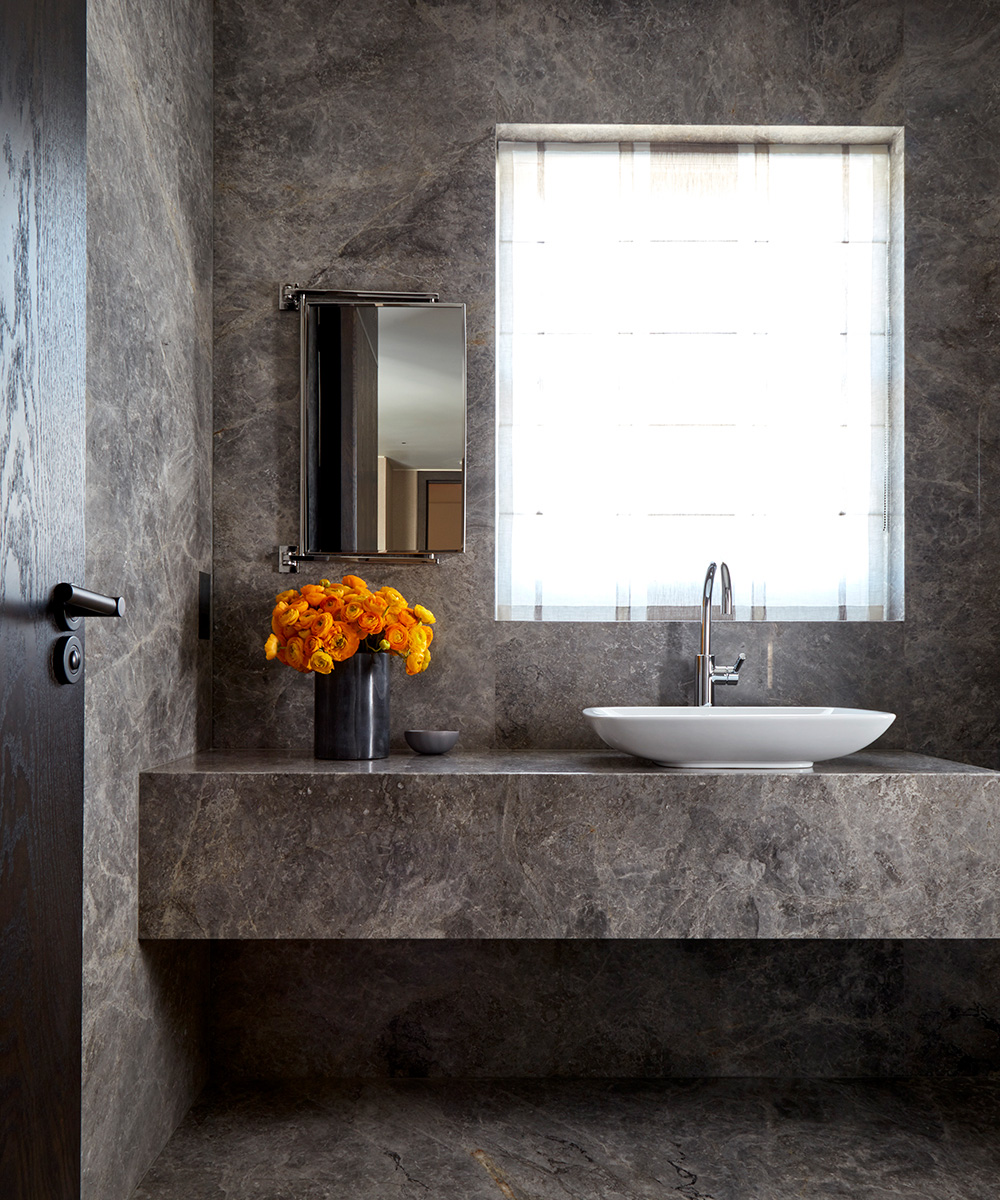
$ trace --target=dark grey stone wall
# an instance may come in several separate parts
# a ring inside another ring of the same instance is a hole
[[[992,579],[1000,542],[996,319],[1000,165],[999,7],[990,0],[815,0],[688,0],[664,5],[612,0],[451,0],[447,3],[345,0],[332,16],[322,0],[310,0],[280,15],[260,0],[220,0],[216,8],[216,329],[215,564],[217,583],[215,745],[308,747],[311,730],[311,681],[261,657],[272,594],[293,580],[275,573],[275,547],[297,538],[297,320],[276,308],[277,285],[287,280],[324,286],[435,290],[469,305],[469,552],[443,566],[374,569],[375,583],[392,582],[439,614],[434,665],[425,676],[393,679],[394,729],[460,724],[464,746],[553,747],[593,745],[578,711],[588,704],[688,702],[698,630],[690,623],[587,627],[581,634],[558,624],[496,624],[493,620],[493,293],[494,131],[497,121],[904,125],[906,129],[906,620],[887,624],[744,623],[717,628],[717,651],[724,660],[745,646],[749,658],[733,703],[825,703],[886,708],[900,715],[882,743],[991,767],[998,763],[998,710],[989,670],[1000,636]],[[765,461],[738,465],[748,471],[772,469]]]
[[[211,296],[212,14],[208,0],[185,0],[157,7],[92,0],[88,7],[88,212],[86,580],[88,588],[126,596],[126,616],[119,621],[90,621],[87,632],[85,872],[84,876],[83,1193],[87,1200],[114,1200],[127,1196],[197,1094],[207,1073],[204,1035],[207,953],[170,945],[141,947],[137,939],[137,770],[177,757],[208,743],[210,666],[206,643],[197,640],[198,573],[211,565]]]
[[[722,1076],[845,1078],[923,1075],[990,1075],[1000,1070],[1000,1008],[995,981],[1000,955],[995,941],[724,941],[289,941],[257,943],[252,953],[244,942],[216,942],[213,960],[213,1074],[218,1081],[382,1077],[530,1077],[683,1078]]]
[[[297,539],[297,319],[275,307],[278,284],[432,290],[469,305],[469,552],[440,566],[372,570],[439,615],[434,664],[425,676],[393,679],[394,740],[405,727],[461,727],[465,748],[591,746],[578,710],[590,704],[689,702],[698,629],[690,623],[569,627],[493,622],[493,301],[494,130],[497,122],[883,124],[906,126],[906,621],[892,624],[719,624],[716,649],[723,661],[745,647],[749,658],[733,703],[837,704],[892,709],[899,717],[881,744],[992,767],[998,764],[998,705],[989,667],[1000,648],[1000,616],[993,579],[1000,552],[997,244],[1000,231],[1000,6],[993,0],[680,0],[674,4],[608,0],[382,0],[306,1],[280,13],[260,0],[218,0],[216,7],[215,519],[216,623],[214,745],[309,748],[312,725],[311,682],[261,657],[273,593],[295,580],[275,573],[276,545]],[[739,946],[447,942],[226,944],[215,955],[215,1070],[236,1077],[325,1074],[778,1073],[974,1072],[997,1069],[995,971],[990,942]]]

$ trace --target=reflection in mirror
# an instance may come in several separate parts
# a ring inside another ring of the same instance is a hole
[[[465,305],[430,302],[350,302],[304,296],[302,303],[302,409],[303,429],[302,550],[305,555],[367,554],[431,554],[464,549],[465,373]]]

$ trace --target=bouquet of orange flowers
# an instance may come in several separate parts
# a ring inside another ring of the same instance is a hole
[[[434,615],[420,603],[410,607],[399,592],[386,585],[373,593],[358,576],[346,575],[338,585],[326,580],[278,593],[272,616],[272,633],[264,645],[267,660],[276,659],[304,673],[329,674],[338,662],[344,661],[360,651],[392,653],[405,660],[407,675],[414,675],[426,670],[430,662],[430,644],[433,638]]]

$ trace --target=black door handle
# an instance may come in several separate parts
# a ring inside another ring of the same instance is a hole
[[[68,583],[59,583],[53,591],[53,602],[55,618],[60,627],[69,631],[79,628],[83,618],[91,616],[110,617],[120,617],[124,614],[125,606],[123,597],[110,597],[87,590]]]
[[[121,617],[125,610],[124,599],[120,597],[109,597],[63,582],[54,587],[52,598],[52,609],[57,625],[68,632],[57,639],[54,647],[53,666],[56,677],[61,684],[76,684],[83,677],[84,655],[82,641],[71,632],[81,627],[84,616]]]

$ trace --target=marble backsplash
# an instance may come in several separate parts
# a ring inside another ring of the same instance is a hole
[[[425,676],[393,682],[394,738],[406,727],[459,724],[466,748],[594,745],[578,713],[587,704],[687,702],[698,630],[693,623],[586,627],[496,623],[493,619],[493,289],[494,129],[497,122],[570,122],[899,124],[906,127],[906,620],[887,624],[719,624],[715,649],[724,660],[744,648],[749,658],[731,703],[826,703],[890,709],[899,717],[881,744],[991,766],[998,763],[998,711],[986,663],[997,657],[1000,623],[992,576],[1000,551],[996,313],[1000,304],[996,251],[1000,175],[999,10],[990,0],[838,0],[821,4],[687,0],[668,5],[473,0],[412,4],[397,0],[344,0],[332,20],[322,0],[306,0],[278,21],[263,0],[220,0],[216,7],[215,476],[215,746],[307,747],[311,731],[311,682],[261,657],[272,594],[295,579],[276,574],[276,546],[297,538],[298,320],[276,309],[277,285],[288,280],[322,286],[436,290],[469,306],[469,552],[442,565],[371,570],[374,583],[392,582],[439,614],[434,666]]]

